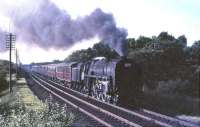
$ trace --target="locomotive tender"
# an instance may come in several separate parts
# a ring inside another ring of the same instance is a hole
[[[58,80],[62,82],[66,86],[78,91],[106,102],[112,103],[114,104],[125,105],[131,101],[142,92],[142,81],[141,76],[142,78],[141,70],[140,66],[131,59],[124,58],[108,60],[102,57],[99,57],[87,62],[82,63],[82,62],[59,63],[50,63],[38,64],[32,65],[31,71],[38,73],[54,80]],[[136,103],[135,101],[131,103]]]

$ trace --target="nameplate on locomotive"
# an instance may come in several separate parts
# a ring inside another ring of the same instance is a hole
[[[125,62],[124,67],[129,68],[127,67],[131,67],[131,63],[126,63]]]

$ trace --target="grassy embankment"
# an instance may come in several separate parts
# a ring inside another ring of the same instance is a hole
[[[37,97],[33,95],[32,91],[27,86],[24,78],[20,78],[17,82],[17,83],[18,84],[13,87],[13,93],[10,94],[8,93],[0,97],[0,126],[4,126],[13,127],[11,126],[19,127],[23,126],[28,127],[35,127],[42,126],[40,127],[47,126],[56,126],[60,127],[72,124],[74,117],[74,115],[66,110],[66,107],[51,103],[50,104],[46,102],[46,103],[41,102]]]
[[[41,102],[32,92],[26,84],[26,80],[22,77],[17,80],[13,85],[13,92],[9,93],[8,87],[8,83],[6,83],[5,77],[5,75],[1,75],[1,79],[0,84],[1,88],[5,89],[1,89],[0,96],[0,126],[3,127],[46,127],[55,126],[59,127],[68,126],[72,124],[74,120],[74,116],[71,112],[67,112],[66,107],[58,104],[50,103],[45,102],[45,103]],[[1,65],[3,71],[0,72],[6,72],[5,65],[4,68]],[[2,81],[5,81],[4,87],[3,85],[2,85]]]

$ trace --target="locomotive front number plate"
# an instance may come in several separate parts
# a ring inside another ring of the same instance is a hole
[[[129,68],[127,67],[131,67],[131,63],[126,63],[125,62],[124,67]]]

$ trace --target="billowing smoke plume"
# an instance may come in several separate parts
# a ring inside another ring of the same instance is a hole
[[[17,34],[19,36],[28,42],[33,42],[43,48],[47,49],[52,47],[62,49],[66,49],[70,47],[75,43],[83,40],[92,38],[97,36],[101,40],[108,45],[116,50],[120,55],[124,55],[126,50],[125,48],[126,46],[124,42],[126,38],[127,34],[126,30],[121,28],[117,28],[112,14],[108,14],[99,9],[94,10],[91,14],[84,17],[80,17],[74,20],[64,11],[60,9],[53,3],[48,0],[44,0],[35,11],[34,13],[30,13],[23,15],[16,15],[13,19]]]

